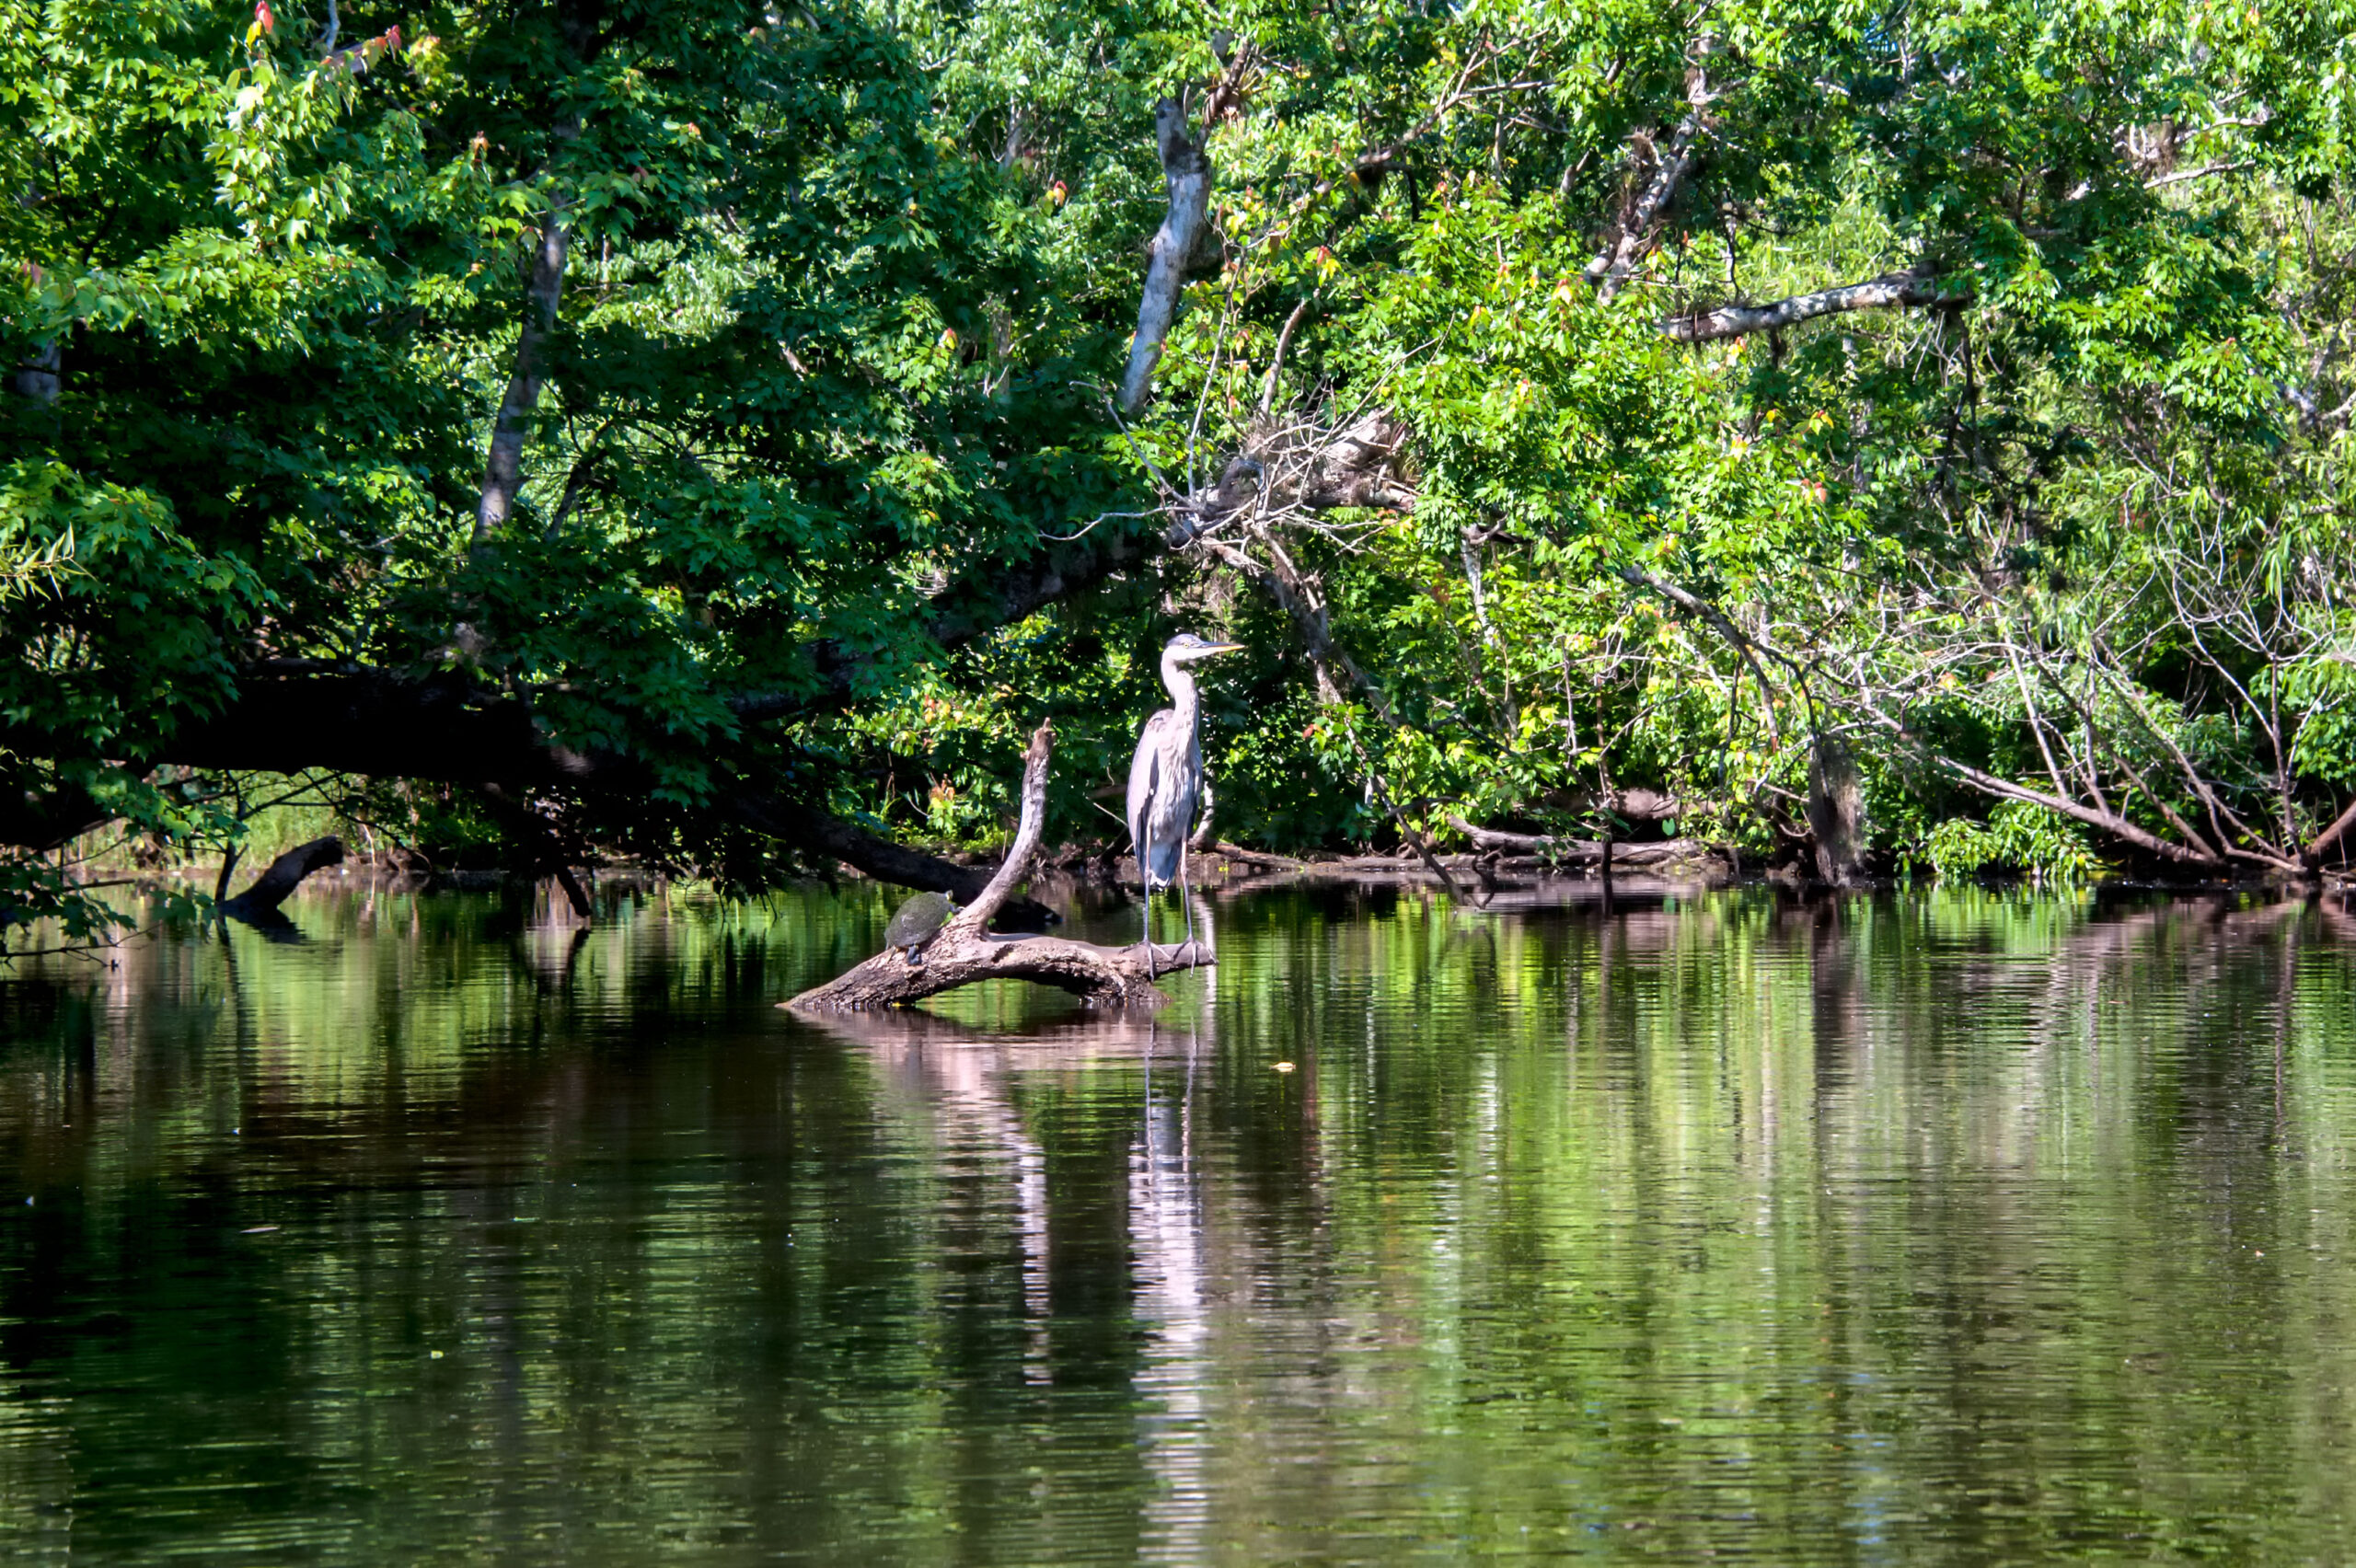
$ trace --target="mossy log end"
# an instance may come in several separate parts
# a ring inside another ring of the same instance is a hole
[[[835,979],[780,1005],[792,1010],[810,1012],[854,1011],[908,1005],[958,986],[993,979],[1021,979],[1058,987],[1100,1009],[1152,1009],[1171,1000],[1153,982],[1156,974],[1211,963],[1212,952],[1196,942],[1170,947],[1112,948],[1046,936],[990,934],[989,922],[1027,874],[1043,834],[1052,728],[1044,724],[1034,732],[1027,752],[1020,822],[1013,845],[996,875],[974,901],[959,911],[913,962],[900,950],[886,950]]]

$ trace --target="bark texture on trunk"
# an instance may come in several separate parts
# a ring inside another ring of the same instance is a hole
[[[547,377],[549,345],[556,333],[571,230],[560,205],[545,216],[528,274],[525,305],[514,370],[495,421],[472,542],[479,547],[495,536],[512,515],[522,481],[522,456]]]
[[[248,921],[280,917],[280,906],[310,873],[343,862],[345,847],[339,837],[330,836],[301,845],[278,856],[245,892],[220,904],[221,914]]]
[[[1165,176],[1168,207],[1162,223],[1150,244],[1148,274],[1141,295],[1137,329],[1118,399],[1123,411],[1138,413],[1150,394],[1153,375],[1176,310],[1190,259],[1206,225],[1212,173],[1203,137],[1191,134],[1184,103],[1165,97],[1156,107],[1156,127],[1159,154]]]
[[[1052,730],[1042,724],[1027,749],[1019,831],[1003,863],[968,906],[959,911],[914,960],[899,949],[889,949],[835,979],[780,1005],[794,1010],[824,1013],[905,1006],[953,988],[987,980],[1014,978],[1051,986],[1076,995],[1091,1007],[1150,1010],[1171,999],[1153,984],[1151,974],[1207,964],[1213,956],[1197,942],[1172,948],[1107,948],[1052,937],[989,935],[987,926],[1027,875],[1043,835]]]
[[[1826,316],[1871,309],[1964,304],[1966,295],[1946,296],[1937,288],[1935,274],[1928,270],[1911,270],[1759,306],[1731,306],[1663,319],[1661,329],[1674,341],[1690,344],[1783,329]]]
[[[14,368],[10,377],[10,387],[16,395],[44,405],[54,402],[59,393],[62,378],[62,353],[59,342],[53,339],[29,354]]]
[[[1673,133],[1652,178],[1634,202],[1614,242],[1590,260],[1584,271],[1588,282],[1597,286],[1599,301],[1608,304],[1617,296],[1652,236],[1656,223],[1676,195],[1694,163],[1704,125],[1703,111],[1709,100],[1705,94],[1698,97]]]
[[[1807,811],[1819,873],[1823,882],[1837,887],[1852,885],[1858,881],[1866,833],[1861,778],[1852,754],[1836,737],[1819,734],[1811,751]]]

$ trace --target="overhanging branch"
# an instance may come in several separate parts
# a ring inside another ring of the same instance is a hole
[[[2089,807],[2074,800],[2032,789],[1977,768],[1939,752],[1898,721],[1884,715],[1873,714],[1882,727],[1928,764],[1987,796],[2033,804],[2091,826],[2145,850],[2182,864],[2222,870],[2223,862],[2205,849],[2194,849],[2165,839],[2109,811]]]

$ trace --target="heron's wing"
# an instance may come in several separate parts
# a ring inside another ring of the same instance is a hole
[[[1169,788],[1161,765],[1166,749],[1160,742],[1162,732],[1174,726],[1177,718],[1173,710],[1165,709],[1155,712],[1144,724],[1132,763],[1127,787],[1126,816],[1135,847],[1144,842],[1147,813],[1158,790]]]
[[[1132,766],[1127,796],[1128,821],[1144,875],[1153,882],[1165,885],[1174,881],[1195,801],[1195,781],[1189,770],[1193,741],[1173,709],[1157,711],[1145,724]]]

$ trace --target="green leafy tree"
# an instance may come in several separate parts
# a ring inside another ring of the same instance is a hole
[[[1257,651],[1211,695],[1220,831],[1289,844],[1445,839],[1452,818],[1558,832],[1708,834],[1854,875],[1856,845],[1891,853],[1993,805],[2073,824],[2111,855],[2198,875],[2315,870],[2345,841],[2347,690],[2350,21],[2343,7],[1530,4],[1224,11],[1169,3],[689,6],[648,0],[291,8],[174,2],[133,7],[0,3],[0,286],[7,294],[0,543],[22,589],[6,599],[5,827],[13,907],[39,913],[72,894],[54,847],[108,821],[170,844],[224,832],[225,779],[265,771],[430,786],[531,870],[621,854],[745,888],[831,859],[924,886],[973,876],[895,839],[989,838],[1025,726],[1058,716],[1060,831],[1093,834],[1151,692],[1150,651],[1180,624],[1240,633]]]

